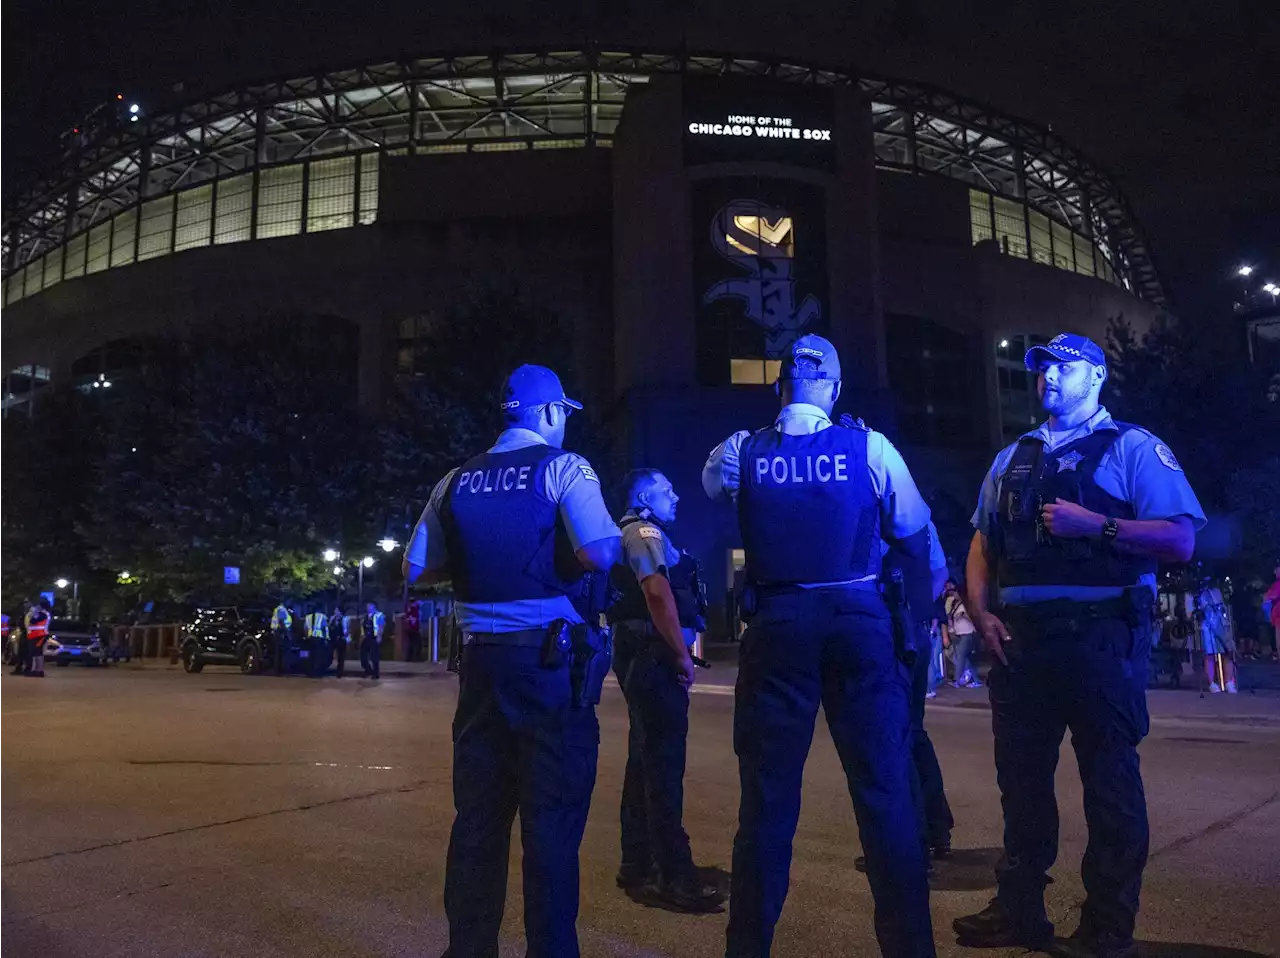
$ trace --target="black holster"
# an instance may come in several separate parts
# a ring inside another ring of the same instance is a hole
[[[902,571],[894,568],[889,579],[882,582],[882,594],[890,615],[895,654],[909,669],[914,667],[919,651],[917,639],[917,632],[910,619]]]
[[[759,600],[758,589],[754,582],[744,579],[736,595],[739,616],[744,622],[748,622],[757,613],[759,606]]]
[[[591,624],[571,626],[569,633],[571,643],[570,656],[570,675],[572,706],[579,709],[597,705],[600,700],[604,681],[611,667],[613,650],[611,629],[600,628]]]
[[[446,650],[447,672],[460,673],[463,646],[462,639],[462,632],[454,615],[449,615],[442,624],[442,641]]]

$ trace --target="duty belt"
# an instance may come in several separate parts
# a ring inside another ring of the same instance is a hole
[[[997,613],[1007,626],[1025,625],[1058,631],[1072,631],[1089,622],[1114,619],[1122,620],[1134,626],[1150,619],[1152,600],[1151,591],[1146,586],[1126,590],[1124,595],[1111,599],[1089,602],[1066,599],[1059,599],[1019,606],[1005,606]]]
[[[467,631],[462,631],[462,645],[490,645],[541,649],[547,642],[547,627],[498,633],[490,633]]]
[[[825,592],[850,591],[861,591],[877,593],[880,585],[874,578],[869,580],[827,584],[781,583],[760,583],[755,586],[760,599],[785,595],[810,594]]]

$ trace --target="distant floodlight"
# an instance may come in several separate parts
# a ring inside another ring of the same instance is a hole
[[[335,565],[332,570],[333,574],[336,576],[341,575],[343,570],[341,566],[337,566]]]
[[[138,114],[140,109],[138,104],[135,103],[130,105],[129,112],[132,114]]]
[[[365,568],[371,568],[374,563],[373,557],[369,556],[364,556],[361,561],[361,565]]]
[[[1244,277],[1249,277],[1254,272],[1254,267],[1247,265],[1240,265],[1237,270],[1237,275]]]
[[[1010,342],[1006,339],[1002,339],[1000,342],[1000,348],[1008,348]]]
[[[134,446],[132,447],[131,448],[131,452],[135,453],[137,452],[137,448],[138,447]]]
[[[103,388],[110,388],[112,385],[111,381],[105,379],[101,384]]]
[[[398,546],[398,542],[393,538],[387,537],[379,541],[378,544],[383,551],[389,553],[395,550]]]
[[[130,117],[132,123],[133,122],[137,122],[138,118],[137,114]]]
[[[71,583],[65,578],[58,578],[55,582],[56,587],[60,589],[64,589]]]
[[[325,550],[323,554],[324,560],[327,562],[333,562],[337,560],[339,556],[339,554],[337,550],[331,548]]]
[[[92,388],[97,388],[101,387],[102,383],[98,381],[94,381],[92,385],[94,387]]]
[[[1280,294],[1280,287],[1273,283],[1267,283],[1262,287],[1264,291],[1270,293],[1274,296],[1275,295]]]

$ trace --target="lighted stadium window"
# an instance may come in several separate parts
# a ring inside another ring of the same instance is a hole
[[[733,385],[766,385],[774,383],[777,379],[780,372],[781,361],[777,360],[771,360],[759,358],[748,359],[730,359],[730,380]]]

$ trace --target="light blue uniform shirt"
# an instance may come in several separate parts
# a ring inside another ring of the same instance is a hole
[[[1131,504],[1137,520],[1166,520],[1184,516],[1190,518],[1196,530],[1206,525],[1206,517],[1180,466],[1169,447],[1143,428],[1131,428],[1124,431],[1100,461],[1094,476],[1096,484],[1113,497]],[[1054,599],[1099,600],[1118,596],[1123,589],[1105,586],[1058,586],[1039,585],[1003,588],[999,595],[1001,604],[1021,605]],[[1017,446],[1015,441],[998,454],[984,480],[976,510],[971,520],[974,527],[985,535],[990,535],[989,523],[998,506],[1002,479]],[[1111,416],[1103,406],[1090,419],[1070,431],[1050,433],[1047,422],[1019,438],[1035,438],[1045,444],[1046,455],[1099,430],[1119,430]],[[1156,591],[1155,575],[1144,575],[1134,585],[1146,585]]]
[[[948,572],[945,554],[942,548],[936,527],[931,519],[927,524],[929,535],[929,564],[932,580],[932,589],[933,597],[936,601],[945,589],[945,584]],[[886,556],[891,546],[885,540],[881,539],[880,551],[882,559]]]
[[[917,533],[929,522],[930,512],[900,454],[884,436],[874,431],[867,431],[867,465],[872,486],[881,504],[881,530],[892,538],[899,539]],[[740,482],[740,452],[742,443],[752,433],[743,430],[735,433],[712,450],[702,472],[702,485],[711,500],[736,500]],[[792,403],[783,407],[775,422],[775,428],[785,435],[807,435],[832,427],[832,420],[820,407],[805,403]],[[869,576],[856,581],[866,581],[877,577]]]
[[[545,467],[544,484],[547,496],[558,505],[559,517],[564,523],[574,551],[584,544],[622,535],[605,506],[597,477],[584,458],[572,452],[564,452],[549,461]],[[455,615],[461,629],[468,632],[501,633],[542,627],[560,617],[575,625],[583,621],[566,595],[548,598],[519,600],[496,603],[454,603]],[[436,485],[408,544],[405,555],[410,564],[432,571],[443,568],[448,562],[447,546],[440,513],[445,493],[460,467],[452,470]],[[490,453],[506,452],[546,443],[536,432],[515,426],[501,433]]]

